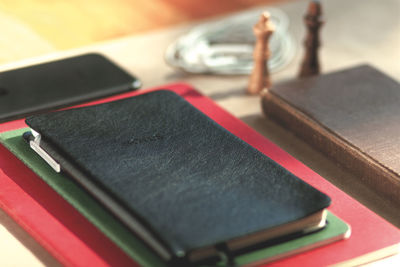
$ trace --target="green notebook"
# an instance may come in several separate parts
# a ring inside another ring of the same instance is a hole
[[[143,266],[165,266],[164,262],[154,254],[133,234],[121,223],[109,213],[94,199],[81,188],[72,181],[61,174],[57,173],[43,160],[36,154],[22,138],[22,134],[30,129],[25,128],[0,134],[0,141],[6,147],[31,169],[42,179],[102,232],[138,263]],[[238,265],[249,265],[272,261],[339,240],[350,236],[350,229],[348,225],[329,212],[327,218],[328,224],[324,229],[317,232],[275,245],[253,251],[236,257],[235,260]],[[222,262],[219,266],[223,266]]]

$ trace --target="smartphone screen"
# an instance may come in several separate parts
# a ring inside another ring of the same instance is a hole
[[[20,118],[30,115],[59,108],[73,105],[104,97],[140,88],[140,81],[135,77],[130,74],[105,57],[99,54],[91,53],[44,63],[7,71],[0,73],[0,122],[3,122]]]

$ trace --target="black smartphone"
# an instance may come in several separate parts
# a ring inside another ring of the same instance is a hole
[[[0,122],[3,122],[20,118],[30,115],[76,104],[132,90],[138,89],[141,84],[139,80],[102,55],[94,53],[90,53],[25,67],[11,70],[0,73]]]

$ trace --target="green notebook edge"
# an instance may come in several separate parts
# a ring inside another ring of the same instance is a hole
[[[30,130],[29,128],[24,128],[16,130],[0,133],[0,142],[63,198],[75,208],[87,219],[104,234],[133,259],[142,266],[167,266],[164,262],[152,252],[121,223],[107,211],[94,199],[75,183],[61,174],[57,173],[32,150],[22,138],[23,133]],[[235,259],[236,264],[240,266],[257,264],[270,262],[327,244],[346,238],[350,235],[350,227],[343,221],[328,211],[327,220],[329,222],[325,228],[315,233],[303,236],[302,237],[238,256]],[[223,266],[222,263],[217,266]]]

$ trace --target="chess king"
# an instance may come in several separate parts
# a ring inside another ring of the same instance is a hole
[[[264,89],[270,88],[271,84],[269,72],[267,64],[268,60],[270,56],[270,52],[268,42],[270,37],[274,31],[274,25],[269,21],[270,16],[268,12],[264,12],[261,16],[258,22],[254,25],[253,30],[256,40],[253,54],[254,62],[252,73],[250,77],[249,84],[247,91],[250,94],[258,94]]]
[[[309,5],[307,14],[305,15],[304,19],[307,30],[306,38],[304,43],[305,47],[305,55],[300,69],[299,76],[300,78],[314,75],[318,75],[320,72],[320,68],[318,54],[318,49],[320,45],[319,34],[319,28],[323,25],[323,21],[320,18],[322,14],[322,9],[319,1],[312,1]]]

